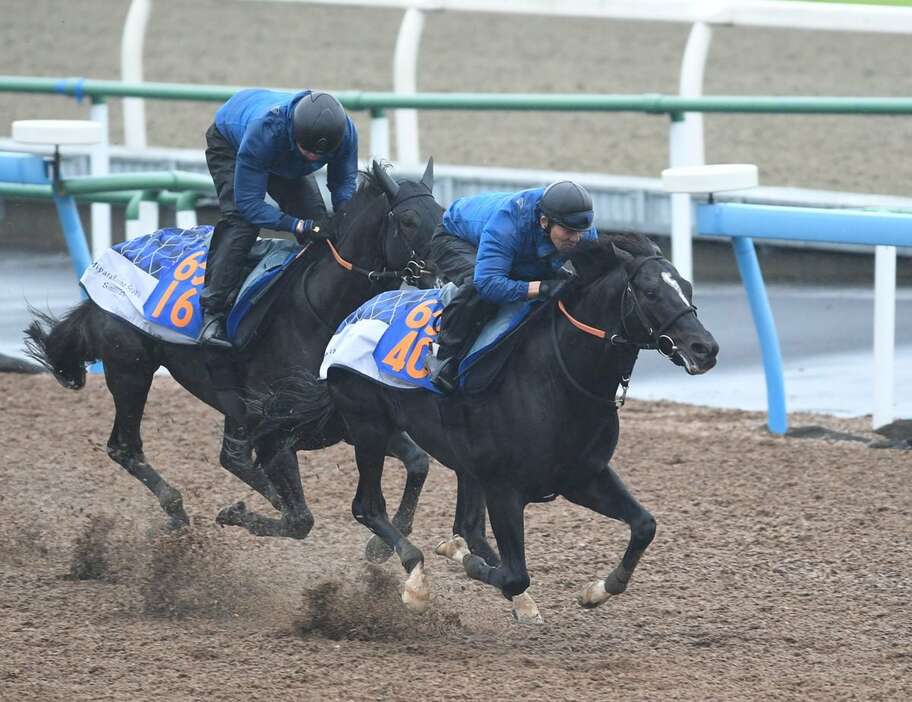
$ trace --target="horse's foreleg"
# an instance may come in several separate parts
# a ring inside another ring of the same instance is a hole
[[[144,409],[155,367],[134,366],[129,369],[122,368],[114,361],[105,358],[105,380],[115,404],[115,420],[107,447],[108,455],[131,475],[145,485],[156,497],[169,519],[169,527],[176,528],[189,525],[189,518],[184,510],[181,493],[169,484],[146,462],[142,447],[140,428]]]
[[[276,510],[281,511],[283,507],[281,498],[260,464],[254,462],[252,456],[252,448],[243,426],[226,415],[224,425],[223,441],[220,456],[220,462],[223,467],[268,500]],[[216,520],[220,525],[230,522],[231,514],[247,509],[242,501],[221,510]]]
[[[218,523],[243,527],[256,536],[274,536],[304,539],[313,527],[314,519],[306,503],[301,484],[297,458],[294,450],[277,441],[273,441],[257,446],[257,452],[265,469],[268,478],[278,492],[282,505],[282,516],[278,519],[268,517],[247,510],[242,502],[221,511]]]
[[[569,500],[610,518],[623,521],[629,525],[631,531],[628,546],[621,561],[606,578],[594,581],[585,587],[577,598],[580,605],[586,608],[596,607],[611,597],[624,592],[640,559],[655,535],[656,523],[650,512],[643,508],[629,492],[624,484],[611,467],[606,465],[604,469],[593,475],[587,483],[562,489],[562,494]]]
[[[402,600],[413,611],[424,611],[430,604],[430,591],[424,571],[423,555],[389,520],[383,495],[381,481],[388,436],[366,424],[355,428],[353,439],[359,475],[357,491],[352,503],[352,514],[357,521],[368,528],[398,555],[402,564],[409,576],[405,583]]]
[[[498,588],[513,604],[513,615],[520,624],[539,624],[543,621],[536,605],[527,591],[530,584],[525,558],[524,543],[524,516],[525,500],[509,486],[497,485],[484,490],[492,526],[502,560],[500,565],[492,567],[476,554],[464,554],[462,561],[466,574],[470,577]]]
[[[397,433],[391,439],[386,450],[387,455],[395,457],[402,461],[407,473],[405,485],[398,509],[392,520],[392,524],[405,536],[410,535],[413,527],[413,521],[419,498],[429,470],[429,457],[406,433]],[[373,535],[365,548],[367,560],[378,563],[386,561],[394,552],[379,536]]]

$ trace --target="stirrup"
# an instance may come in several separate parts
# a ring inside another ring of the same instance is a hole
[[[227,337],[224,324],[225,319],[224,315],[205,315],[204,320],[203,327],[200,334],[199,339],[201,345],[225,349],[233,349],[233,345]]]
[[[448,358],[441,361],[434,356],[429,356],[426,362],[426,366],[429,372],[428,378],[433,385],[445,395],[449,395],[456,390],[458,382],[458,369],[459,363],[457,358],[453,357]]]

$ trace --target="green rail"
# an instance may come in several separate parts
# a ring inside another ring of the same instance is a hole
[[[334,93],[349,110],[369,110],[375,113],[391,108],[410,108],[430,110],[616,111],[622,111],[677,115],[683,112],[732,113],[817,114],[868,114],[893,115],[912,114],[912,98],[874,97],[736,96],[685,97],[657,94],[636,94],[632,95],[489,93],[432,93],[400,94],[388,92],[343,91]],[[223,102],[243,87],[236,86],[198,85],[163,83],[134,83],[76,78],[43,78],[0,75],[0,92],[56,94],[79,98],[87,97],[98,103],[110,97],[132,97],[154,99]]]

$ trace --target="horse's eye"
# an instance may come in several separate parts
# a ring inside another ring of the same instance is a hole
[[[656,290],[652,289],[647,289],[643,292],[648,299],[653,300],[657,298],[658,294]]]

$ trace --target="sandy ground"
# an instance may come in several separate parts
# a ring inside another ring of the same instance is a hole
[[[659,532],[627,594],[594,611],[580,611],[573,598],[582,585],[608,572],[625,547],[627,530],[562,501],[530,507],[526,516],[529,565],[545,626],[529,629],[512,624],[507,601],[430,554],[451,524],[455,483],[450,473],[436,466],[418,514],[414,540],[427,554],[435,600],[430,613],[410,617],[398,602],[399,566],[367,567],[361,556],[367,534],[348,514],[356,472],[347,447],[301,456],[303,483],[318,524],[306,542],[259,539],[213,525],[218,508],[242,498],[263,506],[217,465],[220,419],[166,378],[156,379],[144,426],[149,460],[181,491],[195,524],[185,534],[167,534],[154,499],[104,454],[113,408],[100,377],[78,394],[60,389],[48,376],[0,376],[0,699],[544,699],[909,699],[912,689],[909,619],[912,497],[909,451],[871,449],[860,443],[769,437],[762,415],[637,401],[624,410],[616,468],[659,521]],[[156,0],[146,42],[146,79],[158,81],[388,90],[399,12],[213,0]],[[687,29],[680,25],[441,14],[428,18],[418,84],[423,90],[674,92]],[[667,119],[627,114],[422,113],[422,151],[442,161],[655,176],[667,161]],[[908,118],[730,117],[707,119],[708,161],[757,161],[765,183],[906,195],[912,167],[905,148],[912,133]],[[716,32],[706,78],[707,94],[909,95],[908,43],[901,37],[723,29]],[[0,0],[0,73],[117,79],[120,34],[128,3],[109,0]],[[150,143],[199,148],[215,104],[149,102]],[[0,94],[0,126],[18,118],[86,116],[87,107],[62,98]],[[796,416],[793,425],[816,423],[864,435],[868,421]],[[403,472],[394,464],[388,472],[388,495],[398,494]],[[120,141],[120,103],[112,101],[114,140]]]
[[[909,451],[871,449],[861,443],[769,437],[758,414],[635,401],[624,410],[616,468],[659,522],[659,532],[627,594],[593,611],[579,610],[574,599],[579,587],[610,570],[626,544],[627,530],[563,501],[530,507],[527,513],[527,547],[534,594],[546,620],[541,628],[513,625],[508,604],[494,590],[467,580],[455,565],[431,555],[434,544],[449,532],[455,489],[452,473],[433,467],[417,518],[414,541],[428,556],[434,607],[422,617],[410,616],[398,601],[399,566],[368,567],[361,556],[367,533],[348,514],[357,474],[347,446],[301,456],[303,483],[318,524],[306,542],[260,539],[213,525],[217,509],[241,497],[253,501],[243,485],[216,466],[219,418],[167,378],[156,378],[145,422],[146,455],[182,493],[194,526],[184,534],[166,534],[154,499],[104,454],[113,405],[99,376],[78,394],[63,390],[49,376],[0,375],[0,651],[0,699],[76,699],[497,699],[566,700],[621,697],[632,700],[837,699],[900,700],[912,695],[909,608],[912,547],[907,537],[912,508]],[[864,436],[866,421],[797,416],[794,425],[823,424]],[[398,494],[403,472],[393,463],[386,476],[388,496]]]
[[[402,11],[229,0],[155,0],[144,49],[146,81],[378,90],[391,90],[392,56]],[[487,14],[438,13],[428,16],[420,52],[419,90],[438,91],[583,92],[592,93],[674,93],[688,29],[684,24],[579,20]],[[713,116],[706,118],[707,162],[758,162],[763,184],[903,195],[910,193],[912,121],[909,117]],[[420,115],[422,152],[440,162],[570,170],[656,177],[668,160],[667,117],[620,113],[593,114],[425,112]],[[901,36],[724,28],[716,29],[705,75],[705,94],[908,96],[912,90],[912,74],[908,70],[908,40]],[[129,3],[125,0],[0,0],[0,74],[119,78],[120,36]],[[154,145],[203,148],[203,132],[211,121],[215,103],[148,102],[149,142]],[[85,117],[88,109],[67,98],[0,93],[0,134],[14,118]],[[120,103],[111,102],[113,139],[121,143]],[[359,115],[362,138],[367,141],[366,120]]]

